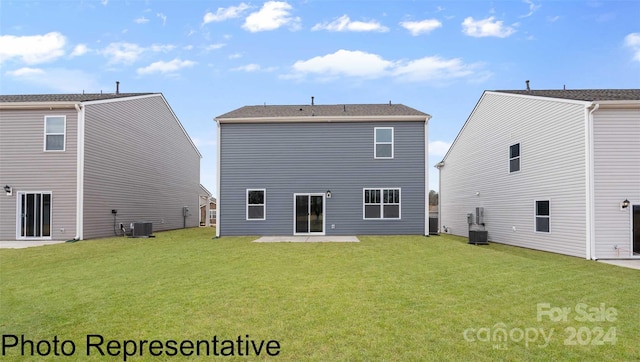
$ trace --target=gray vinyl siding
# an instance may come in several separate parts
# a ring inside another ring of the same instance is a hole
[[[614,110],[601,109],[595,112],[593,124],[594,168],[595,257],[600,258],[608,258],[627,257],[631,256],[632,244],[632,207],[620,210],[620,202],[627,199],[634,205],[640,204],[640,109]]]
[[[485,93],[470,116],[444,160],[444,166],[440,171],[440,207],[441,227],[456,235],[468,236],[467,213],[475,212],[475,207],[484,207],[485,222],[489,240],[496,242],[576,256],[586,256],[586,215],[585,208],[586,172],[584,120],[585,116],[585,105],[541,98]],[[534,232],[534,210],[535,200],[550,200],[550,233]],[[521,170],[515,173],[509,173],[509,146],[520,142]]]
[[[154,231],[183,228],[182,206],[188,206],[191,212],[186,221],[187,228],[198,225],[200,187],[199,183],[200,157],[161,96],[155,96],[86,105],[84,183],[84,239],[114,235],[114,218],[110,210],[117,209],[116,224],[123,223],[128,229],[131,222],[141,221],[152,222]]]
[[[17,232],[16,227],[18,191],[35,192],[52,191],[51,240],[68,240],[74,238],[76,231],[76,187],[77,113],[74,108],[68,110],[0,110],[0,184],[13,186],[13,196],[6,196],[3,190],[0,190],[0,240],[15,240]],[[44,116],[66,116],[65,151],[45,152],[44,147]]]
[[[220,235],[293,235],[293,223],[294,193],[324,193],[330,189],[333,198],[326,199],[326,235],[399,234],[423,234],[425,219],[425,151],[424,122],[377,122],[373,123],[281,123],[239,124],[223,123],[221,127],[220,202]],[[363,220],[363,188],[401,188],[401,220]],[[394,127],[394,159],[374,160],[374,145],[373,140],[375,127]],[[266,221],[246,221],[246,188],[266,189]]]

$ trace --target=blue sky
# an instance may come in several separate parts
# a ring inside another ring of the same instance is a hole
[[[60,1],[0,0],[0,94],[114,92],[118,80],[121,92],[162,92],[202,153],[201,182],[216,195],[216,128],[212,118],[244,105],[269,104],[308,104],[313,95],[317,104],[372,103],[401,103],[433,115],[429,128],[430,168],[430,187],[437,190],[437,170],[432,166],[440,161],[484,90],[525,88],[525,80],[531,80],[531,89],[640,88],[640,1],[540,1],[536,0],[490,1],[309,1],[99,0],[72,0]]]

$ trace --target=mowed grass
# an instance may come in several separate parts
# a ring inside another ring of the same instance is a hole
[[[448,236],[363,236],[360,243],[252,243],[253,237],[225,237],[213,240],[214,230],[207,227],[157,233],[154,239],[111,238],[16,250],[0,250],[0,333],[21,336],[34,341],[71,340],[77,348],[71,357],[30,355],[28,347],[23,357],[19,348],[8,348],[4,357],[13,360],[124,360],[124,352],[101,356],[95,348],[86,352],[86,335],[101,335],[106,340],[135,340],[184,341],[237,339],[274,340],[280,343],[279,355],[238,356],[216,357],[221,360],[344,361],[501,360],[637,360],[640,356],[640,271],[564,256],[495,244],[487,246],[468,245],[463,238]],[[162,348],[158,356],[139,350],[127,361],[212,360],[215,356],[168,356]],[[569,308],[566,320],[554,321],[536,311],[545,302],[552,308]],[[581,321],[583,308],[593,320]],[[595,310],[608,310],[605,318]]]

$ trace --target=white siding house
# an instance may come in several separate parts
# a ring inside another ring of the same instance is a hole
[[[551,90],[485,91],[444,158],[437,166],[440,171],[440,213],[439,226],[440,232],[468,236],[468,230],[478,228],[488,230],[488,241],[594,259],[640,258],[640,89],[608,90]],[[484,225],[468,225],[467,214],[474,214],[479,206],[484,209]]]

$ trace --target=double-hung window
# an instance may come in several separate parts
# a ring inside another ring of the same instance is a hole
[[[390,159],[394,158],[394,131],[393,127],[374,127],[374,159]]]
[[[512,144],[509,148],[509,172],[511,173],[515,172],[520,171],[520,143]]]
[[[400,191],[399,187],[392,189],[363,189],[363,219],[400,219],[400,210],[401,206]]]
[[[266,215],[265,208],[266,204],[266,200],[265,189],[247,189],[246,192],[246,220],[265,220]]]
[[[45,148],[44,146],[45,151],[65,151],[66,120],[66,116],[45,116]]]
[[[535,232],[550,232],[550,200],[535,200]]]

